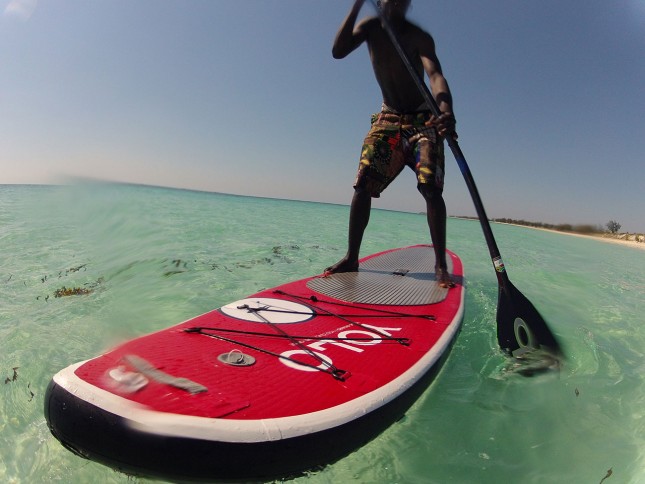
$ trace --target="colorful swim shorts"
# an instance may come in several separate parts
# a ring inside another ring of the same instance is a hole
[[[353,187],[367,190],[375,199],[396,178],[406,165],[415,171],[419,185],[431,185],[434,189],[442,191],[444,180],[444,154],[443,139],[438,134],[436,128],[429,123],[431,116],[429,112],[422,112],[410,114],[399,114],[387,112],[372,114],[371,127],[364,141],[357,176]]]

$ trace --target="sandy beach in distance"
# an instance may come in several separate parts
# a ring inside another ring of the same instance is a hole
[[[645,251],[645,243],[633,240],[620,239],[615,236],[598,234],[600,235],[590,235],[582,234],[571,232],[561,231],[537,227],[526,226],[522,225],[517,226],[525,227],[537,230],[541,230],[560,234],[578,237],[588,238],[606,242],[637,248]],[[620,235],[625,235],[623,234],[617,234]]]
[[[645,234],[607,234],[586,234],[557,230],[534,226],[493,221],[489,221],[495,224],[508,225],[544,231],[571,236],[586,238],[632,247],[643,250],[645,250],[645,242],[640,242],[637,240],[640,236],[641,241],[645,239]],[[469,220],[477,220],[476,218],[455,216],[450,216],[450,218]],[[627,240],[628,236],[633,240]]]

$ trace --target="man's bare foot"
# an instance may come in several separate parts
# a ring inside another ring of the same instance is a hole
[[[358,261],[353,261],[343,257],[340,261],[324,270],[324,275],[328,275],[336,273],[353,272],[357,271],[359,266]]]
[[[447,270],[442,268],[436,267],[435,270],[435,278],[439,286],[443,288],[451,288],[455,287],[455,284]]]

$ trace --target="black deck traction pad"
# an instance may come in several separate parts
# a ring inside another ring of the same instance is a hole
[[[411,247],[390,252],[362,263],[358,272],[339,273],[313,279],[307,283],[307,287],[317,292],[343,301],[368,304],[395,305],[421,305],[438,303],[444,300],[448,292],[448,288],[441,288],[435,280],[435,264],[434,249],[427,247]],[[448,257],[448,270],[452,273],[452,263]]]

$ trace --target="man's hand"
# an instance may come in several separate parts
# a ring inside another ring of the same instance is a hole
[[[436,127],[438,132],[440,136],[445,137],[451,136],[453,139],[457,139],[458,136],[455,130],[456,128],[456,120],[453,113],[442,113],[441,116],[437,117],[433,115],[430,119],[427,124]]]

